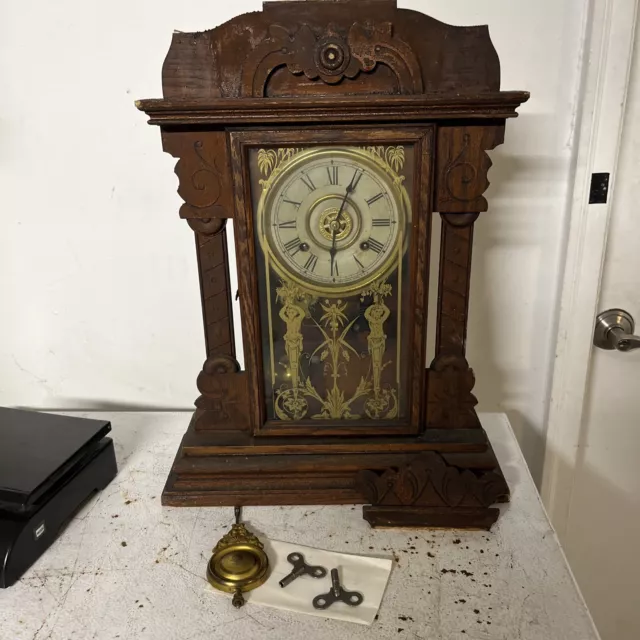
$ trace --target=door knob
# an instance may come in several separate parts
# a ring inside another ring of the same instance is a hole
[[[594,335],[594,345],[599,348],[609,350],[628,351],[640,348],[640,336],[633,335],[635,328],[635,323],[633,317],[627,311],[620,309],[611,309],[601,313],[597,316]]]

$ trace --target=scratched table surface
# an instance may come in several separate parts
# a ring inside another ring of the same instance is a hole
[[[248,604],[236,611],[227,598],[210,590],[203,575],[214,543],[229,527],[234,515],[232,508],[169,508],[160,506],[160,493],[190,415],[183,413],[110,413],[73,414],[112,420],[120,473],[110,486],[85,506],[59,539],[16,585],[0,592],[0,639],[5,640],[195,640],[214,639],[307,640],[359,638],[378,639],[481,640],[589,640],[598,638],[505,415],[487,413],[481,416],[512,491],[512,503],[501,507],[502,515],[491,532],[443,530],[374,530],[362,519],[360,506],[274,507],[246,507],[243,518],[259,536],[343,552],[393,556],[395,560],[377,620],[369,627]]]

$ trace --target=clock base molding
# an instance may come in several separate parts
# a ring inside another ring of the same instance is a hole
[[[340,504],[365,504],[363,516],[374,527],[439,527],[489,529],[500,513],[491,505],[509,500],[509,491],[484,429],[430,429],[422,437],[323,438],[257,438],[235,432],[204,433],[196,431],[194,416],[176,457],[162,495],[162,504],[169,506],[301,505]]]

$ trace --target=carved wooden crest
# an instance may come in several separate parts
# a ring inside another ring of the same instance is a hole
[[[352,24],[346,37],[341,36],[336,24],[330,23],[322,35],[316,36],[308,24],[304,24],[294,33],[290,33],[286,27],[276,24],[270,26],[266,37],[247,58],[243,67],[243,90],[250,89],[252,97],[263,97],[269,77],[277,67],[285,66],[294,75],[304,74],[310,80],[320,80],[331,85],[341,82],[344,77],[353,79],[361,72],[372,72],[378,63],[387,65],[396,75],[400,94],[422,93],[423,85],[419,63],[410,46],[400,38],[394,37],[392,22],[377,23],[368,22]]]

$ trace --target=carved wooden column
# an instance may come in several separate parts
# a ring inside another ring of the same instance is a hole
[[[466,344],[473,235],[473,226],[480,212],[488,210],[487,202],[483,195],[489,184],[487,173],[492,163],[485,151],[496,147],[503,142],[504,126],[475,126],[442,126],[438,131],[436,182],[434,210],[441,213],[442,224],[435,356],[427,373],[427,400],[425,422],[427,428],[479,428],[480,424],[474,409],[477,401],[472,392],[475,381],[474,375],[466,360]]]
[[[179,159],[175,171],[180,181],[178,192],[184,201],[179,213],[195,232],[207,358],[197,379],[197,385],[201,395],[196,401],[196,430],[213,429],[222,430],[230,426],[247,425],[247,380],[236,359],[232,311],[232,292],[230,282],[226,226],[227,218],[233,218],[234,210],[227,133],[220,131],[179,132],[163,129],[162,136],[164,150]]]

